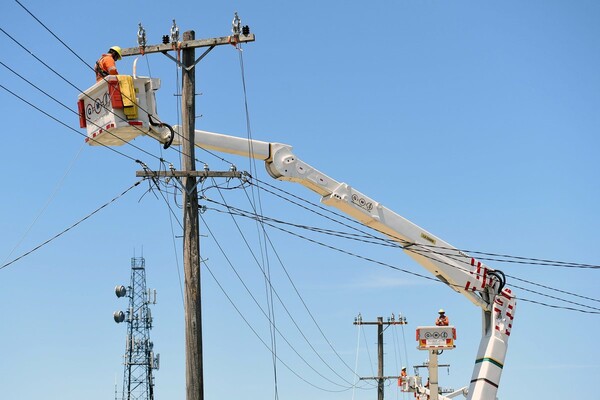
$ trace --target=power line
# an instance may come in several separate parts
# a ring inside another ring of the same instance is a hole
[[[290,199],[291,197],[320,210],[328,214],[332,214],[337,217],[343,219],[361,227],[365,227],[355,220],[345,215],[340,214],[335,211],[312,202],[257,178],[253,177],[251,178],[262,185],[262,190],[270,193],[284,200],[339,224],[360,232],[375,240],[382,242],[381,245],[385,245],[393,247],[399,247],[398,243],[387,239],[374,236],[370,233],[327,216]],[[551,266],[569,268],[596,269],[600,269],[600,265],[560,261],[511,255],[478,251],[466,249],[451,249],[440,246],[420,244],[418,245],[422,247],[430,247],[439,250],[456,250],[471,254],[490,255],[488,256],[502,257],[515,260],[516,261],[504,260],[500,260],[503,262],[521,264]],[[285,197],[273,191],[266,190],[263,186],[267,186],[275,190],[285,194]],[[411,244],[399,238],[394,238],[407,244]],[[487,259],[479,257],[482,261]],[[501,261],[495,259],[492,261]]]
[[[103,209],[117,200],[135,187],[140,184],[142,180],[139,180],[120,194],[115,197],[102,205],[87,215],[71,225],[67,228],[45,241],[18,257],[9,262],[4,264],[0,266],[0,270],[5,268],[9,266],[32,253],[66,233]]]
[[[452,259],[457,262],[468,266],[470,263],[470,258],[465,256],[461,258],[457,258],[456,253],[456,249],[429,245],[413,244],[410,247],[406,248],[391,240],[380,238],[355,227],[334,219],[300,204],[285,197],[263,188],[264,190],[311,212],[356,231],[364,233],[365,236],[356,236],[345,232],[340,232],[325,230],[318,228],[303,227],[301,224],[297,227],[323,232],[335,232],[334,235],[363,242],[392,247],[398,247],[421,255],[425,257],[430,258],[426,253],[432,253],[444,256]],[[551,290],[555,290],[561,293],[589,300],[600,302],[600,300],[595,299],[585,296],[525,280],[508,275],[507,276],[538,286]],[[271,185],[267,184],[268,185],[313,206],[343,219],[356,223],[356,221],[325,208],[298,197],[281,189],[276,188]],[[452,250],[452,253],[448,253],[435,251],[432,249]],[[396,237],[398,241],[409,245],[410,243]],[[443,263],[455,268],[459,267],[447,263]],[[468,250],[457,250],[460,252],[468,252]],[[367,237],[373,240],[364,240]],[[469,271],[465,267],[463,271]],[[523,257],[517,257],[521,259],[526,259]],[[532,259],[536,261],[542,259]],[[563,262],[556,262],[559,263],[567,264]],[[493,253],[484,253],[488,255]],[[563,301],[569,302],[567,299]]]
[[[53,36],[61,43],[73,54],[83,63],[87,66],[93,71],[94,71],[94,69],[91,65],[87,64],[84,60],[63,41],[56,35],[40,20],[28,9],[20,2],[17,0],[14,1],[18,4],[41,25]]]
[[[212,271],[208,266],[205,259],[202,262],[205,266],[223,293],[239,315],[246,324],[263,345],[272,353],[273,352],[266,342],[262,339],[258,333],[235,304],[231,298],[224,289],[221,284],[216,278]],[[294,370],[278,356],[276,354],[275,356],[290,372],[303,381],[313,387],[320,390],[327,392],[344,392],[350,389],[336,390],[330,390],[317,386],[301,376],[301,375]]]
[[[280,227],[275,224],[277,223],[269,223],[266,219],[262,221],[267,225],[292,235],[327,248],[350,255],[357,258],[366,260],[370,262],[422,278],[441,283],[438,279],[414,272],[366,257],[353,252],[341,249],[336,247],[307,237]],[[228,213],[230,212],[234,212],[238,215],[250,218],[256,218],[256,216],[254,215],[234,207],[228,211],[222,211],[218,209],[214,209],[215,211]],[[519,287],[520,289],[544,296],[569,303],[579,305],[579,303],[575,303],[568,300],[545,294],[528,289]],[[573,309],[578,311],[595,314],[600,314],[600,312],[591,312],[584,310]],[[591,306],[581,305],[584,307],[596,310],[596,308]],[[425,254],[418,251],[415,251],[425,257],[429,257]],[[287,224],[285,222],[279,221],[275,221],[278,223]],[[551,306],[555,308],[562,308],[559,306]],[[566,309],[572,309],[570,307],[563,307]],[[546,303],[537,302],[541,305]],[[456,266],[450,265],[449,266],[456,268]]]
[[[55,186],[50,196],[46,201],[42,208],[37,214],[33,221],[31,222],[29,226],[21,236],[17,243],[2,262],[6,262],[12,255],[25,239],[38,220],[46,210],[53,200],[58,192],[68,174],[69,174],[85,145],[83,141],[78,151],[60,180]]]
[[[271,292],[275,295],[293,323],[309,346],[313,351],[326,366],[340,378],[346,382],[351,387],[352,383],[349,382],[336,372],[321,356],[310,342],[275,289],[272,284],[271,278],[267,271],[261,265],[239,225],[232,214],[230,215],[243,240],[255,261],[255,262],[259,267]],[[257,301],[248,288],[237,271],[230,262],[229,264],[234,272],[264,315],[269,321],[272,333],[276,331],[285,339],[276,326],[274,320],[271,320],[272,315],[270,310],[268,315],[260,306]],[[339,386],[342,386],[328,379],[315,370],[319,375],[330,382]],[[313,371],[314,369],[308,362],[307,364]],[[217,241],[212,232],[211,235],[215,241]],[[272,304],[270,304],[270,309],[274,309]],[[206,223],[205,219],[201,216],[202,220]],[[275,348],[272,353],[276,354]]]
[[[305,309],[315,325],[332,350],[336,355],[341,362],[346,366],[348,370],[354,372],[353,368],[348,365],[337,351],[333,346],[319,325],[300,293],[293,281],[290,275],[281,258],[276,250],[274,245],[266,231],[263,226],[264,234],[269,243],[274,251],[277,258],[290,283],[294,289],[298,297],[302,303]],[[246,190],[246,197],[250,200]],[[260,218],[265,218],[262,214]]]
[[[268,302],[270,315],[275,319],[275,311],[273,303],[273,288],[271,284],[270,266],[267,245],[267,236],[264,227],[257,220],[257,228],[259,231],[258,237],[260,242],[261,254],[266,264],[267,275],[265,275],[265,289],[267,292],[267,298],[271,300]],[[253,155],[252,139],[252,134],[248,104],[248,100],[242,49],[236,45],[240,67],[240,71],[243,94],[244,106],[246,122],[246,131],[248,140],[249,154]],[[279,399],[277,372],[277,366],[275,357],[273,357],[274,390],[275,394],[275,400]],[[263,214],[260,190],[256,190],[258,209]],[[250,156],[249,163],[251,172],[256,169],[256,162],[254,158]],[[276,336],[273,329],[271,329],[272,346],[276,349]],[[255,202],[251,203],[256,214],[257,208]],[[315,352],[323,362],[325,362],[316,351]],[[264,238],[264,254],[263,251],[263,243],[261,238]],[[252,190],[252,197],[254,200],[254,190]]]
[[[207,268],[209,272],[221,290],[241,317],[251,330],[263,344],[274,356],[279,361],[296,376],[308,384],[318,389],[329,392],[341,392],[349,390],[351,388],[345,388],[341,390],[329,390],[318,386],[310,382],[301,376],[284,362],[275,352],[260,336],[241,312],[213,273],[208,266],[205,260],[201,261]],[[210,234],[228,263],[228,264],[232,265],[224,250],[218,241],[214,236],[210,228],[202,216],[200,215],[206,226]],[[279,330],[276,331],[286,340],[285,339]],[[264,315],[265,313],[259,305],[259,310],[260,308]],[[300,358],[310,366],[301,356]],[[251,296],[254,300],[254,296]],[[290,347],[293,348],[290,343]]]
[[[82,136],[86,137],[88,136],[73,128],[65,123],[59,119],[53,116],[17,94],[7,88],[0,83],[0,87],[12,95],[53,120],[57,122],[67,128]],[[101,144],[103,146],[114,152],[131,160],[136,162],[139,161],[134,158],[111,147]]]

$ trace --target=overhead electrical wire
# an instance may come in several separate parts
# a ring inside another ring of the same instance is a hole
[[[254,334],[265,347],[268,351],[273,352],[269,345],[265,342],[254,328],[235,304],[231,298],[224,289],[212,271],[207,265],[206,260],[202,260],[202,264],[204,264],[211,275],[223,293],[239,315],[246,324]],[[328,392],[336,393],[343,392],[350,389],[334,390],[326,389],[319,386],[309,381],[303,377],[278,356],[275,355],[278,361],[283,365],[294,375],[309,385],[317,389]]]
[[[341,362],[346,366],[348,370],[352,372],[354,371],[345,361],[337,351],[329,339],[325,334],[311,311],[293,281],[282,259],[278,253],[266,230],[265,231],[265,235],[266,239],[269,243],[283,270],[287,278],[311,319],[317,328],[321,335],[325,340],[331,349]],[[245,189],[247,199],[249,199],[249,197]],[[261,218],[265,218],[262,215]]]
[[[164,190],[161,190],[159,183],[158,176],[155,172],[150,170],[146,165],[142,163],[142,166],[146,172],[154,172],[154,179],[149,179],[155,185],[168,209],[169,213],[169,218],[171,230],[172,240],[174,249],[174,253],[176,269],[178,277],[178,281],[180,288],[181,299],[183,305],[185,304],[184,293],[179,262],[179,261],[175,245],[175,234],[173,226],[173,217],[181,229],[183,229],[183,225],[175,213],[168,199],[164,195]]]
[[[86,135],[78,131],[62,121],[56,117],[53,116],[22,97],[12,91],[4,86],[5,85],[0,84],[0,87],[12,95],[53,120],[67,128],[82,136],[87,137]],[[111,147],[101,144],[105,147],[112,151],[133,161],[137,162],[138,160],[130,156]]]
[[[441,255],[459,263],[465,265],[469,265],[469,262],[463,258],[457,258],[456,254],[452,254],[433,251],[430,246],[426,246],[428,250],[422,250],[419,245],[416,245],[406,250],[432,260],[434,259],[430,254],[434,254]],[[577,297],[594,301],[600,301],[595,299],[545,285],[522,279],[504,273],[505,276],[513,279],[522,281],[534,286],[542,287],[551,290]],[[580,304],[564,299],[560,299],[556,297],[518,286],[511,283],[511,286],[543,296],[563,301],[568,303],[582,306],[587,308],[600,310],[599,308]],[[441,263],[453,268],[459,269],[465,272],[469,272],[469,268],[453,265],[438,258],[434,258],[437,262]]]
[[[304,307],[310,317],[322,336],[336,355],[348,369],[351,373],[353,370],[343,359],[339,354],[325,334],[307,305],[305,301],[299,292],[290,275],[282,259],[279,255],[275,247],[268,234],[262,227],[264,233],[265,243],[269,244],[291,285]],[[302,336],[309,346],[321,361],[333,372],[340,378],[350,385],[352,384],[336,372],[334,368],[328,364],[310,342],[284,303],[272,284],[270,277],[266,275],[266,273],[263,269],[262,272],[270,287],[276,297]],[[248,242],[245,238],[242,231],[233,214],[230,214],[238,230],[242,236],[249,250],[258,265],[258,261]],[[251,200],[246,190],[245,189],[247,199],[251,202]],[[221,196],[222,200],[225,202],[224,196]]]
[[[294,325],[311,349],[326,366],[348,385],[347,387],[351,387],[352,383],[347,380],[337,373],[322,357],[310,342],[283,301],[273,286],[270,276],[263,266],[262,266],[237,222],[232,214],[230,214],[235,225],[255,262],[260,268],[265,280],[269,286],[269,292],[272,293],[272,297],[276,297],[286,312],[288,316]],[[283,337],[276,326],[271,314],[267,314],[263,309],[262,311],[269,321],[274,332],[278,332]],[[235,269],[232,264],[230,264],[239,280],[241,281],[253,299],[255,299],[246,285],[244,284],[242,279]],[[337,385],[338,384],[321,375],[321,374],[315,371],[325,379]],[[271,303],[271,309],[275,308]],[[257,301],[254,302],[260,307]],[[213,239],[217,239],[213,235]]]
[[[470,258],[456,258],[456,251],[468,252],[468,250],[451,249],[429,245],[414,244],[404,250],[418,253],[424,256],[428,252],[436,253],[452,259],[466,266],[463,270],[468,271],[468,267],[470,263]],[[377,242],[376,244],[394,247],[398,247],[405,248],[394,241],[375,236],[371,233],[344,223],[298,203],[289,199],[289,197],[279,195],[263,188],[264,190],[277,196],[298,206],[325,218],[349,228],[360,232]],[[315,205],[304,199],[298,197],[281,189],[275,188],[281,191],[308,204],[323,211],[349,221],[355,224],[359,223],[352,219],[325,208],[319,205]],[[530,284],[539,286],[551,290],[577,297],[594,301],[600,301],[589,297],[539,284],[529,281],[521,280]],[[446,250],[452,250],[452,254],[433,251],[432,248]],[[399,238],[396,238],[398,242],[408,245],[411,244]],[[506,276],[522,280],[507,274]],[[358,240],[368,242],[368,240],[360,239],[355,239]],[[347,234],[347,232],[339,235],[341,236]],[[420,250],[421,247],[428,250]],[[520,257],[522,260],[526,257]],[[272,187],[272,185],[266,184]]]
[[[277,355],[272,347],[269,347],[247,320],[243,316],[233,301],[224,289],[214,274],[209,270],[213,278],[236,310],[263,344],[267,347],[272,354],[295,375],[312,386],[321,390],[329,392],[344,392],[352,388],[345,385],[344,389],[338,390],[331,390],[320,387],[303,378],[293,370]],[[233,265],[220,243],[216,238],[203,216],[199,214],[213,240],[225,258],[228,264],[232,267]],[[332,383],[334,383],[314,369],[309,362],[305,360],[285,338],[278,328],[274,328],[275,330],[298,356],[308,366],[320,376]],[[263,310],[258,301],[251,293],[244,282],[241,279],[242,284],[246,289],[265,317],[268,318],[267,313]],[[206,261],[202,261],[205,266],[207,265]],[[234,271],[237,276],[237,272],[234,267]],[[341,386],[343,385],[335,384]]]
[[[55,186],[52,192],[44,204],[41,209],[37,214],[32,222],[29,226],[21,236],[17,243],[2,262],[3,263],[7,261],[10,257],[22,243],[25,239],[33,227],[34,226],[53,200],[58,192],[67,176],[71,171],[82,150],[85,145],[83,142],[80,147],[75,156],[67,168],[67,169]]]
[[[100,211],[116,201],[142,182],[142,180],[139,180],[132,185],[121,193],[99,207],[87,215],[60,232],[26,252],[14,259],[9,262],[0,265],[0,270],[5,268],[11,265],[29,255],[66,233],[91,217]]]
[[[94,72],[94,68],[90,65],[88,64],[74,51],[62,40],[39,19],[26,7],[20,2],[17,0],[14,1],[20,6],[32,17],[41,25],[53,36],[61,43],[74,55],[84,64],[88,66]]]
[[[273,350],[276,355],[276,336],[274,331],[275,325],[275,311],[273,303],[273,288],[271,284],[271,276],[267,245],[266,232],[260,221],[257,220],[257,228],[262,260],[265,266],[266,273],[265,278],[265,287],[269,309],[269,317],[273,320],[270,327]],[[251,175],[256,169],[256,162],[253,156],[254,152],[252,138],[252,134],[245,75],[242,46],[238,43],[235,47],[238,52],[238,56],[243,94],[244,106],[248,144],[248,149],[251,156],[249,160]],[[260,190],[256,190],[256,199],[252,202],[255,214],[257,210],[262,214],[262,206]],[[279,398],[278,390],[277,367],[275,356],[273,362],[274,384],[275,400]],[[252,199],[254,200],[255,194],[252,188]]]
[[[394,269],[399,271],[433,281],[437,283],[443,283],[436,278],[417,273],[412,271],[375,260],[371,258],[360,255],[356,253],[341,249],[307,237],[296,233],[278,226],[274,223],[268,222],[264,219],[263,223],[274,228],[327,248],[337,251],[362,259]],[[226,211],[224,212],[234,212],[238,215],[250,218],[255,218],[254,214],[238,209]],[[576,309],[568,307],[564,309],[571,309],[585,313],[596,314],[600,314],[600,311],[591,311]],[[556,298],[555,296],[545,295],[548,297],[569,303],[573,303],[568,300]],[[521,289],[539,294],[539,293],[522,287]],[[547,305],[555,308],[559,308],[562,306]],[[589,306],[583,306],[592,309],[596,309],[596,308]],[[214,209],[216,212],[223,212],[219,209]],[[537,304],[546,304],[541,302],[537,302]],[[420,254],[427,257],[427,254]],[[526,301],[528,299],[519,298]]]
[[[374,368],[374,362],[373,362],[369,348],[368,342],[365,334],[365,330],[364,330],[362,325],[359,325],[359,328],[362,334],[363,340],[364,341],[365,349],[367,353],[369,361],[369,365],[371,369],[371,374],[372,376],[376,376],[376,374],[373,368]]]
[[[387,243],[389,246],[398,247],[397,243],[388,239],[377,237],[372,234],[357,228],[354,226],[344,224],[339,221],[325,215],[317,212],[297,202],[292,201],[289,196],[303,203],[307,204],[324,212],[345,220],[364,228],[364,226],[357,221],[345,215],[340,214],[333,210],[314,203],[260,179],[253,177],[254,181],[261,185],[263,191],[266,191],[282,199],[323,217],[342,225],[361,232],[376,240]],[[479,254],[517,260],[522,262],[515,261],[503,260],[505,262],[520,264],[553,266],[557,267],[591,269],[600,269],[600,265],[594,264],[578,263],[535,258],[511,255],[478,251],[466,249],[451,249],[440,246],[422,244],[418,245],[422,247],[430,247],[439,250],[456,250],[471,254]],[[285,194],[285,197],[273,191],[266,190],[265,186],[269,187],[277,191]],[[484,260],[486,259],[478,256],[478,259]],[[397,241],[402,241],[399,237]],[[403,241],[407,244],[410,243]]]
[[[365,257],[356,253],[341,249],[307,237],[283,228],[271,223],[264,222],[265,224],[274,228],[327,248],[341,252],[351,256],[384,266],[409,274],[433,281],[437,283],[443,283],[436,278],[427,276],[402,268],[378,261],[368,257]],[[513,285],[513,287],[518,287],[519,289],[568,303],[577,305],[594,310],[599,310],[593,312],[577,309],[570,307],[563,307],[566,309],[578,311],[585,313],[600,314],[600,309],[595,307],[585,305],[568,300],[545,294],[522,287]],[[237,214],[251,218],[252,218],[251,214]],[[558,306],[546,304],[554,308],[562,308]],[[546,303],[538,302],[536,304],[545,305]],[[517,297],[522,300],[526,301],[528,300],[521,297]],[[448,264],[451,267],[456,268],[458,267]],[[421,254],[425,257],[430,258],[425,254]],[[451,286],[455,285],[449,284]]]

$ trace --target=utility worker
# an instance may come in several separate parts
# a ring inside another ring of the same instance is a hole
[[[402,367],[401,373],[398,379],[398,386],[402,387],[403,386],[403,382],[407,379],[405,379],[407,376],[406,367]]]
[[[449,324],[449,320],[447,316],[445,315],[445,311],[442,309],[441,309],[437,312],[439,313],[439,317],[437,318],[435,323],[437,327],[438,326],[448,326]]]
[[[107,54],[103,54],[100,59],[96,63],[95,69],[96,75],[96,82],[102,80],[105,76],[118,74],[115,63],[122,58],[122,49],[118,46],[112,46],[109,50]]]

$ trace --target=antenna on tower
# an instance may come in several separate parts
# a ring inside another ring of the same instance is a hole
[[[154,400],[154,383],[153,370],[159,370],[159,354],[154,354],[153,343],[150,339],[150,331],[152,327],[152,318],[149,305],[156,304],[156,290],[146,289],[145,259],[133,257],[131,261],[131,277],[129,286],[119,285],[115,286],[115,295],[119,298],[125,297],[129,299],[127,311],[115,311],[113,317],[116,323],[127,322],[126,347],[124,357],[123,394],[121,399]],[[115,382],[115,400],[117,400],[117,390]]]

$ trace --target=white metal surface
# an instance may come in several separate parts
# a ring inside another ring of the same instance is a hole
[[[86,142],[90,145],[120,146],[142,135],[149,135],[163,143],[168,140],[169,130],[153,129],[150,119],[150,115],[158,121],[156,108],[155,93],[160,87],[160,82],[159,78],[133,77],[133,83],[135,90],[135,99],[123,94],[130,100],[135,101],[137,108],[137,117],[132,119],[127,117],[123,108],[115,107],[111,99],[109,85],[117,80],[117,75],[109,75],[78,96],[78,102],[83,103],[80,107],[80,121],[85,119],[87,134]]]
[[[456,332],[454,326],[419,326],[416,330],[416,335],[418,344],[417,347],[420,350],[450,350],[455,348]]]

